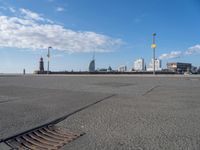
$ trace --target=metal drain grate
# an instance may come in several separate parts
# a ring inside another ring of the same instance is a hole
[[[7,141],[6,142],[11,148],[19,150],[57,150],[66,144],[78,138],[84,134],[79,134],[73,133],[57,127],[53,126],[48,126],[28,133],[14,138]]]

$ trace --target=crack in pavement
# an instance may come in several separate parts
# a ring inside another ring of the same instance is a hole
[[[16,100],[8,100],[0,101],[0,105],[1,104],[12,102],[18,101],[18,99]]]
[[[147,95],[153,91],[157,88],[161,86],[159,85],[157,85],[148,90],[143,94],[142,95],[142,96],[146,96]]]
[[[12,100],[6,100],[4,101],[0,101],[0,105],[1,104],[9,102],[12,102],[14,100],[10,101]]]

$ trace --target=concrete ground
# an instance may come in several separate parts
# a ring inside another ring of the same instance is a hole
[[[33,128],[75,111],[85,106],[90,105],[90,107],[86,108],[81,111],[74,114],[58,124],[58,125],[76,132],[84,132],[86,134],[80,138],[66,145],[60,149],[67,150],[93,150],[95,149],[100,150],[104,149],[115,150],[166,150],[180,150],[200,150],[200,76],[157,76],[155,77],[147,75],[114,75],[80,76],[0,76],[0,140]]]

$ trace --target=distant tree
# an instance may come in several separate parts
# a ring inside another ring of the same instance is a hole
[[[198,74],[200,74],[200,66],[197,71]]]
[[[110,65],[108,68],[109,73],[111,70],[112,72],[112,69]]]

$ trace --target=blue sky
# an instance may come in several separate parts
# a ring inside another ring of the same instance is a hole
[[[52,46],[50,70],[87,70],[89,62],[92,58],[93,52],[96,52],[96,68],[106,68],[110,65],[114,69],[121,65],[128,65],[128,69],[132,68],[134,60],[143,57],[148,67],[148,64],[152,56],[152,50],[150,46],[152,41],[152,33],[157,32],[156,40],[157,44],[156,57],[162,59],[164,69],[166,62],[178,61],[191,63],[195,66],[200,66],[200,11],[200,0],[105,0],[42,0],[38,1],[34,0],[0,0],[0,73],[20,73],[24,68],[31,73],[38,68],[38,63],[40,56],[44,57],[46,68],[46,54],[48,46]]]

